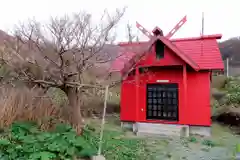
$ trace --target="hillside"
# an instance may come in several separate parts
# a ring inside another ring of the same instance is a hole
[[[224,60],[228,57],[230,57],[230,64],[233,65],[238,65],[240,60],[240,37],[235,37],[219,43],[219,47],[222,54],[222,56]]]
[[[219,43],[219,48],[221,52],[223,60],[226,60],[227,57],[229,57],[230,73],[233,75],[240,74],[240,39],[239,37],[235,37]],[[102,63],[96,64],[96,68],[95,66],[92,70],[91,68],[91,73],[94,73],[98,75],[99,76],[105,74],[106,72],[109,68],[112,60],[114,60],[118,55],[120,51],[121,50],[119,46],[112,44],[106,44],[102,50],[101,53],[98,54],[98,58],[100,57],[101,60],[109,62],[107,63]],[[1,30],[0,31],[0,45],[3,45],[4,41],[8,39],[13,39],[14,37]],[[24,57],[28,55],[22,55]],[[238,72],[239,69],[239,74]]]
[[[109,69],[111,65],[111,62],[117,57],[119,52],[120,52],[120,47],[116,45],[112,44],[106,44],[103,48],[95,57],[98,61],[102,61],[106,63],[95,63],[94,66],[89,69],[89,73],[97,76],[98,77],[105,76]],[[34,53],[37,51],[29,51],[28,48],[28,43],[25,43],[22,48],[24,48],[25,45],[26,47],[26,51],[24,52],[20,52],[20,55],[24,58],[26,59],[27,57],[31,60],[34,56],[34,59],[38,59],[38,62],[39,60],[41,64],[42,56],[41,57],[39,53]],[[0,46],[4,46],[3,45],[8,43],[5,42],[13,42],[15,43],[14,37],[5,32],[1,30],[0,31]],[[67,59],[71,58],[71,55],[68,55],[68,53],[64,54],[66,55],[65,58]],[[57,58],[59,58],[53,55],[51,58],[53,60]],[[86,51],[86,54],[88,54],[88,51]],[[6,50],[5,53],[7,54]]]
[[[236,37],[229,39],[225,41],[219,43],[219,47],[222,55],[222,57],[225,63],[225,70],[226,68],[226,58],[229,57],[229,75],[232,76],[239,76],[240,74],[240,39],[239,37]]]

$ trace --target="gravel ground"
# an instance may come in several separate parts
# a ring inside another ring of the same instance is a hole
[[[194,144],[190,142],[189,143],[188,145],[184,145],[182,141],[180,140],[170,140],[168,145],[165,148],[157,150],[157,153],[155,153],[155,159],[158,160],[230,160],[233,154],[232,146],[231,149],[226,147],[220,146],[211,147],[202,145],[198,143]]]
[[[152,159],[157,160],[232,160],[233,158],[237,143],[240,143],[240,137],[233,134],[225,128],[218,125],[213,125],[213,129],[212,137],[208,139],[199,137],[193,137],[186,139],[178,139],[174,138],[168,139],[163,139],[153,140],[155,139],[148,140],[148,145],[149,149],[152,153],[153,157]]]

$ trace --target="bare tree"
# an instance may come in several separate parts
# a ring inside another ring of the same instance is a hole
[[[137,42],[141,41],[139,40],[139,36],[136,36],[136,42]]]
[[[126,29],[127,27],[127,36],[128,40],[130,43],[134,41],[133,40],[137,37],[133,34],[132,30],[132,26],[128,23]]]
[[[101,23],[95,25],[93,20],[91,14],[84,12],[70,16],[66,16],[51,18],[50,23],[43,25],[35,20],[31,20],[27,23],[19,25],[16,29],[14,38],[6,41],[5,46],[2,50],[2,62],[11,67],[17,74],[16,79],[45,88],[52,87],[56,87],[62,89],[68,97],[70,109],[72,112],[72,118],[73,125],[78,123],[82,120],[80,112],[81,96],[82,91],[90,87],[101,87],[101,84],[89,84],[84,77],[85,72],[89,69],[96,66],[97,64],[104,63],[111,61],[110,53],[103,53],[101,52],[105,45],[112,42],[115,37],[111,32],[123,16],[126,8],[121,9],[117,9],[115,13],[110,15],[106,10],[101,19]]]

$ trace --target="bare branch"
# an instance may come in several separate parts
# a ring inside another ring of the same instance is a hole
[[[134,34],[133,36],[132,27],[128,22],[127,27],[127,34],[128,42],[130,43],[134,42],[133,41],[136,37]]]
[[[70,16],[66,15],[61,17],[52,17],[49,22],[50,23],[44,24],[40,23],[33,19],[28,21],[28,23],[23,23],[18,26],[15,31],[15,37],[10,41],[6,41],[5,48],[3,51],[3,61],[16,70],[18,69],[19,79],[27,80],[27,79],[33,83],[42,83],[49,86],[65,86],[70,85],[69,81],[81,83],[81,74],[99,63],[107,63],[113,60],[111,57],[104,57],[103,55],[109,55],[113,53],[107,53],[103,54],[102,51],[107,44],[111,44],[116,36],[112,32],[124,14],[126,9],[127,8],[117,9],[112,15],[105,10],[100,22],[102,23],[94,25],[91,14],[84,12],[77,13]],[[39,73],[32,73],[33,68]]]

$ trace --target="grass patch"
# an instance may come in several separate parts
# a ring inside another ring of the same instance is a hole
[[[118,126],[116,119],[116,117],[109,117],[106,121],[103,139],[102,151],[107,160],[137,160],[135,159],[141,160],[145,160],[149,159],[149,153],[147,149],[146,148],[146,142],[147,141],[142,138],[134,137],[132,133],[128,131],[120,129],[120,123]],[[93,120],[89,119],[87,121],[90,125],[86,127],[86,128],[83,135],[93,146],[99,146],[100,124],[98,119]],[[95,129],[92,128],[97,128]]]
[[[77,133],[73,130],[71,126],[61,124],[56,126],[55,130],[50,132],[40,130],[36,123],[28,122],[20,122],[16,123],[13,123],[8,132],[5,136],[0,139],[0,158],[10,160],[25,160],[23,159],[38,160],[40,159],[45,160],[63,160],[81,158],[86,158],[96,154],[96,150],[94,146],[91,146],[85,138],[81,136],[77,136]]]
[[[135,136],[131,131],[122,130],[120,126],[119,117],[117,116],[111,116],[106,119],[105,132],[105,139],[104,155],[109,159],[123,160],[119,157],[124,157],[124,154],[129,155],[132,157],[137,158],[141,160],[157,160],[161,159],[168,160],[189,159],[197,159],[204,155],[210,157],[215,157],[221,154],[227,157],[231,157],[236,149],[236,145],[240,139],[240,138],[232,133],[229,128],[216,124],[212,124],[212,137],[206,138],[199,136],[192,136],[188,138],[182,138],[182,139],[170,137],[169,138],[143,137],[140,138]],[[94,134],[97,135],[99,131],[97,131],[100,127],[100,119],[89,119],[88,122],[92,126],[97,129]],[[117,151],[113,149],[116,143],[121,144],[121,148],[117,150],[122,153],[116,153]],[[134,151],[134,153],[131,152]]]
[[[198,136],[194,136],[187,138],[162,138],[150,137],[152,138],[136,137],[131,131],[123,130],[121,129],[118,116],[106,117],[106,122],[103,140],[102,152],[107,160],[155,160],[162,159],[166,160],[191,159],[198,159],[201,154],[205,154],[205,156],[213,157],[224,151],[221,150],[217,151],[213,151],[216,147],[216,149],[220,148],[226,150],[228,149],[227,156],[230,157],[236,149],[236,143],[240,138],[232,134],[227,127],[223,127],[219,125],[214,124],[212,138],[205,138]],[[15,123],[7,130],[2,135],[0,141],[0,157],[6,157],[10,160],[17,159],[30,159],[35,160],[43,158],[55,160],[58,159],[75,159],[78,157],[88,157],[96,154],[99,142],[100,123],[100,119],[86,119],[87,124],[84,129],[82,136],[78,136],[74,130],[70,126],[61,124],[56,126],[54,130],[50,131],[42,131],[35,123]],[[190,157],[194,155],[196,157]]]

